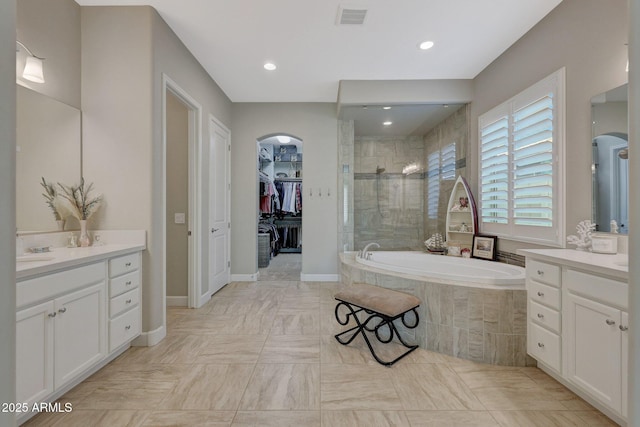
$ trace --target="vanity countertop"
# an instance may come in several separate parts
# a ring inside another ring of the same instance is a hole
[[[66,233],[58,233],[26,234],[21,236],[24,248],[39,247],[51,247],[50,252],[34,253],[26,253],[17,257],[16,264],[16,278],[18,282],[29,278],[110,258],[135,252],[146,249],[146,232],[142,230],[96,230],[93,235],[100,235],[102,244],[88,247],[77,247],[69,248],[64,246],[66,239],[73,231]]]
[[[94,246],[83,248],[76,248],[56,247],[52,248],[50,252],[28,254],[18,257],[19,261],[16,262],[16,279],[19,281],[34,276],[48,273],[58,270],[73,267],[116,256],[123,255],[145,249],[145,244],[135,243],[128,243],[124,244],[108,244],[100,246]]]
[[[628,281],[628,254],[601,254],[571,249],[521,249],[516,252],[526,257],[531,257],[539,260],[558,263],[568,266],[595,273],[609,276],[623,280]]]

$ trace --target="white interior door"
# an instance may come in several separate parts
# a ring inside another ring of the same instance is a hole
[[[210,122],[210,133],[209,186],[210,190],[209,207],[209,291],[213,294],[230,281],[230,145],[230,133],[226,128],[211,117]]]

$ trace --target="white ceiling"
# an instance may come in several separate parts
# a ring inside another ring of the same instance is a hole
[[[339,80],[472,79],[562,1],[559,0],[344,0],[221,0],[76,0],[81,6],[102,5],[152,5],[233,102],[336,102]],[[359,26],[337,26],[336,21],[339,5],[368,9],[364,24]],[[424,40],[433,40],[436,46],[426,51],[418,50],[417,45]],[[279,68],[272,72],[264,71],[263,63],[273,61]]]

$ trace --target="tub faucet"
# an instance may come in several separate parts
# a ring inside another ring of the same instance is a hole
[[[359,254],[360,258],[362,258],[368,260],[370,259],[372,253],[368,252],[369,247],[374,245],[378,248],[380,248],[380,245],[377,243],[373,242],[368,244],[367,244]]]

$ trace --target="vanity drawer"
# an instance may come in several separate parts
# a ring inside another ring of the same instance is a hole
[[[528,344],[529,353],[532,357],[558,371],[560,371],[561,363],[561,343],[560,336],[546,329],[529,321]]]
[[[132,271],[139,269],[140,265],[140,258],[138,252],[133,254],[127,255],[115,258],[109,260],[109,277],[113,278]]]
[[[548,328],[557,333],[560,333],[561,325],[561,319],[560,312],[542,305],[530,300],[529,303],[529,316],[532,321]]]
[[[138,305],[139,303],[139,289],[135,289],[115,297],[110,300],[110,317],[116,316]]]
[[[113,297],[136,288],[140,285],[140,273],[136,271],[110,280],[109,293],[109,297]]]
[[[528,296],[531,300],[535,301],[559,311],[560,309],[560,289],[545,285],[532,280],[527,280],[527,286]]]
[[[111,352],[126,342],[132,339],[140,334],[140,308],[138,307],[135,309],[127,312],[111,320],[110,319],[109,338],[109,351]]]
[[[526,260],[526,275],[528,279],[532,279],[555,287],[560,287],[561,281],[561,271],[559,266],[534,260]]]

